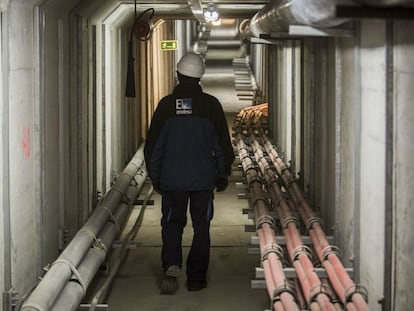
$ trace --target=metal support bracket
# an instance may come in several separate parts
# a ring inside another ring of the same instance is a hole
[[[126,248],[129,249],[138,249],[140,245],[140,243],[134,242],[129,242],[126,244]],[[121,248],[123,242],[120,240],[115,240],[113,244],[112,245],[113,248]]]
[[[99,304],[95,306],[95,310],[109,310],[109,305],[107,304]],[[91,305],[92,304],[81,304],[79,307],[79,311],[83,311],[84,310],[86,311],[90,309]]]
[[[288,267],[283,269],[285,275],[287,279],[293,279],[298,278],[296,271],[294,268],[293,268]],[[328,276],[325,269],[324,268],[320,268],[314,267],[313,271],[317,274],[319,278],[325,279],[329,277]],[[256,281],[264,280],[264,269],[262,268],[256,267],[255,271],[255,275]],[[352,278],[354,273],[353,272],[353,268],[345,268],[346,273]]]
[[[134,203],[134,205],[137,205],[142,206],[145,200],[140,199],[136,199]],[[153,206],[154,204],[154,200],[147,200],[147,205],[149,206]]]
[[[18,304],[19,300],[19,294],[13,287],[8,290],[9,291],[3,292],[3,309],[1,310],[8,311],[12,311],[17,310],[16,308]]]

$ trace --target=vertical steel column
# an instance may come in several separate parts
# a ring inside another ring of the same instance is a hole
[[[394,245],[394,193],[393,191],[394,183],[394,123],[394,53],[393,49],[394,43],[394,22],[391,20],[387,20],[386,24],[386,108],[386,152],[385,171],[386,175],[385,194],[385,231],[384,260],[384,294],[383,311],[389,311],[393,310],[394,300],[394,282],[395,266],[394,262],[395,258],[393,249]]]
[[[355,168],[354,166],[354,204],[355,210],[353,215],[354,217],[354,246],[355,258],[353,258],[354,274],[354,278],[356,282],[360,282],[360,255],[361,239],[360,241],[361,233],[361,217],[360,213],[361,199],[361,108],[361,63],[360,42],[356,42],[354,49],[354,81],[353,85],[354,89],[353,102],[355,103],[353,112],[354,118],[354,137],[355,141],[354,146],[355,146],[353,155]],[[361,36],[360,25],[358,21],[355,25],[356,38],[360,40]]]
[[[45,179],[44,174],[45,170],[44,155],[44,101],[44,83],[45,79],[44,72],[44,11],[41,7],[35,7],[34,19],[35,29],[34,35],[35,45],[35,74],[38,79],[35,79],[34,118],[35,126],[34,135],[34,154],[36,155],[34,160],[35,166],[35,224],[36,235],[35,240],[37,276],[42,275],[42,268],[45,264],[45,259],[44,216],[45,212],[44,207],[44,185]]]
[[[8,42],[9,42],[9,32],[8,14],[6,9],[5,13],[0,12],[0,20],[1,24],[0,29],[0,44],[1,66],[0,72],[5,74],[0,76],[7,78],[1,80],[1,96],[2,103],[0,107],[2,119],[1,144],[2,160],[2,173],[1,190],[3,198],[2,202],[3,222],[0,226],[4,228],[2,230],[3,240],[3,256],[2,260],[4,279],[3,306],[3,310],[11,310],[10,300],[8,294],[12,287],[11,270],[11,241],[10,196],[10,159],[9,154],[10,136],[9,127],[10,123],[9,116],[9,58],[10,58]]]
[[[335,234],[340,235],[339,217],[340,213],[341,193],[340,188],[341,190],[341,125],[342,103],[342,55],[340,47],[341,43],[339,39],[335,39],[335,178],[335,199],[334,197],[335,205],[335,216],[334,225],[336,229]]]

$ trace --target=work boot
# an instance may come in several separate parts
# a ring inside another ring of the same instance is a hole
[[[178,288],[178,284],[177,277],[178,277],[180,272],[180,268],[177,266],[171,266],[166,269],[166,270],[163,278],[161,284],[161,294],[166,295],[174,295]]]
[[[207,287],[207,283],[206,281],[192,280],[187,280],[187,287],[188,291],[198,291],[202,289]]]

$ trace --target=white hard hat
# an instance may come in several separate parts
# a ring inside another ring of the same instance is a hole
[[[180,60],[177,65],[177,70],[180,74],[191,77],[196,78],[201,78],[204,73],[204,63],[200,56],[197,54],[191,52],[186,54],[180,59]]]

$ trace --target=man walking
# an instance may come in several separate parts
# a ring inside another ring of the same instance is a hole
[[[187,286],[188,290],[199,290],[207,286],[206,275],[209,263],[210,251],[210,222],[213,216],[213,191],[224,191],[227,187],[234,155],[229,135],[226,119],[221,104],[215,97],[203,92],[199,83],[204,71],[204,63],[198,54],[188,53],[183,56],[176,66],[179,83],[171,94],[162,99],[154,113],[148,133],[144,151],[147,168],[155,190],[162,194],[162,217],[161,221],[163,246],[161,256],[164,275],[161,285],[161,294],[174,294],[178,287],[177,278],[182,266],[182,234],[187,222],[187,207],[189,206],[194,232],[192,244],[186,262]]]

